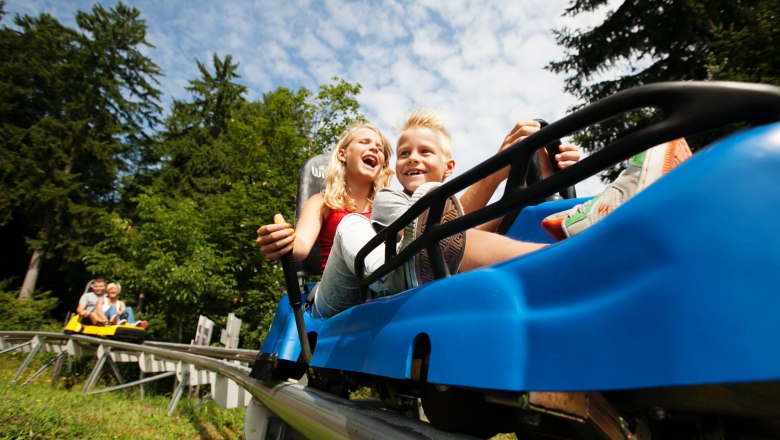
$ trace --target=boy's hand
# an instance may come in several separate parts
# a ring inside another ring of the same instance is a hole
[[[562,144],[559,148],[559,153],[555,155],[555,159],[557,162],[559,168],[563,169],[570,166],[576,164],[580,159],[580,152],[578,147],[574,145],[570,144]]]
[[[500,151],[536,132],[541,128],[540,122],[533,120],[524,120],[517,123],[506,136],[499,150]],[[577,146],[570,144],[562,144],[559,148],[559,152],[554,156],[559,169],[563,169],[577,163],[580,159],[580,152]],[[548,160],[546,158],[546,152],[544,148],[540,148],[538,152],[543,176],[547,177],[553,174],[553,171]]]
[[[272,261],[277,259],[293,249],[295,234],[291,224],[285,222],[281,214],[274,215],[274,224],[264,225],[257,230],[257,238],[256,242],[260,250],[266,258]]]

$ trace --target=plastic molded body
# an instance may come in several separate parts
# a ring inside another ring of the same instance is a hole
[[[311,366],[364,373],[396,379],[410,379],[412,351],[416,338],[425,335],[431,343],[427,382],[467,387],[515,391],[616,390],[667,386],[780,380],[780,318],[780,292],[777,277],[780,272],[780,235],[775,224],[780,206],[780,123],[741,132],[704,149],[583,233],[539,251],[503,263],[433,282],[404,293],[359,305],[325,321],[305,314],[308,332],[318,334]],[[300,349],[287,299],[283,299],[261,352],[278,354],[279,359],[296,360]],[[572,205],[571,201],[558,201],[523,210],[508,235],[544,238],[537,223],[546,215]]]

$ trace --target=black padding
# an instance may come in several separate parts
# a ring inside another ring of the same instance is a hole
[[[298,185],[297,204],[295,216],[297,222],[304,204],[310,197],[323,191],[325,184],[325,172],[329,155],[327,154],[319,154],[308,159],[301,168],[299,175]],[[299,272],[303,272],[302,276],[316,275],[320,274],[320,267],[321,267],[318,244],[316,242],[306,259],[299,263],[297,268]]]

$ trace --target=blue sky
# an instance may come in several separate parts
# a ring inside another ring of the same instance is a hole
[[[515,121],[540,117],[552,121],[563,117],[575,100],[563,92],[563,77],[544,70],[545,64],[563,57],[563,50],[555,44],[551,30],[567,26],[576,28],[598,24],[606,12],[602,10],[572,18],[561,16],[570,0],[497,0],[413,1],[376,0],[358,1],[334,0],[323,1],[289,0],[285,1],[129,0],[124,2],[138,8],[148,27],[148,41],[155,46],[146,52],[162,69],[165,75],[161,82],[166,110],[173,98],[187,99],[186,82],[197,77],[196,58],[210,67],[212,55],[231,55],[239,65],[240,81],[249,88],[248,98],[253,100],[280,86],[315,90],[335,76],[363,86],[358,98],[363,113],[394,141],[400,121],[410,111],[419,107],[435,107],[444,115],[453,135],[456,174],[471,168],[494,153]],[[89,10],[94,2],[78,0],[7,0],[5,24],[9,25],[13,15],[49,13],[68,26],[75,26],[74,13],[78,10]],[[595,178],[577,187],[581,195],[595,194],[602,186]],[[101,1],[106,9],[117,1]]]

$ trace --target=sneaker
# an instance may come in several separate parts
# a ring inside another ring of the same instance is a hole
[[[439,244],[449,274],[457,273],[465,252],[466,233],[462,232],[442,239]],[[406,273],[409,278],[408,283],[411,287],[426,283],[435,279],[432,263],[427,251],[423,249],[415,258],[406,265]],[[405,247],[424,232],[427,221],[428,210],[425,210],[415,221],[406,226],[401,248]],[[453,195],[448,198],[444,207],[441,223],[445,223],[459,217],[464,214],[462,207],[457,197]],[[442,185],[437,182],[430,182],[420,186],[413,195],[411,201],[412,205],[431,190]]]
[[[117,325],[118,319],[118,314],[113,316],[109,319],[111,325]]]
[[[578,234],[599,221],[607,215],[672,169],[690,157],[692,153],[685,139],[681,138],[676,140],[664,143],[636,155],[629,159],[628,166],[620,175],[597,196],[585,203],[576,206],[569,210],[549,216],[542,221],[542,227],[554,238],[559,241]]]
[[[141,321],[137,321],[134,325],[142,329],[146,329],[148,324],[147,321],[143,320]]]
[[[122,319],[117,322],[117,325],[120,325],[127,324],[127,319]]]

